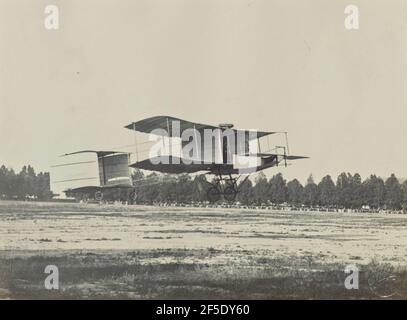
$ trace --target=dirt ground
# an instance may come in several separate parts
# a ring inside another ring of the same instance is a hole
[[[136,206],[18,202],[0,201],[0,297],[16,299],[36,298],[71,299],[85,298],[108,299],[295,299],[374,299],[407,298],[407,215],[331,213],[205,208],[188,208]],[[47,290],[43,283],[48,274],[44,273],[46,265],[56,265],[59,271],[59,290]],[[359,269],[359,289],[347,290],[344,284],[347,275],[343,269],[350,263]]]

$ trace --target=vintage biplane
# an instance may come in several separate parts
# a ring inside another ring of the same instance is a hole
[[[113,151],[104,151],[84,150],[65,154],[62,156],[68,156],[86,153],[92,153],[96,154],[97,160],[99,177],[98,178],[99,182],[98,185],[91,185],[68,189],[63,192],[69,197],[73,197],[79,200],[86,201],[91,199],[93,200],[100,201],[104,199],[108,200],[109,196],[114,195],[114,199],[118,199],[132,203],[134,198],[134,188],[132,182],[129,165],[129,153]],[[79,165],[86,162],[74,162],[58,165],[58,167],[65,166]],[[64,180],[55,182],[65,182],[92,179],[94,178],[79,178],[81,179]]]
[[[124,128],[160,137],[161,135],[161,140],[157,139],[157,143],[164,145],[161,151],[167,150],[159,154],[154,154],[147,159],[129,165],[134,168],[171,174],[194,173],[202,172],[205,174],[214,175],[207,192],[208,201],[215,202],[223,196],[226,201],[234,201],[239,190],[238,179],[244,175],[248,178],[249,174],[280,165],[287,166],[289,160],[303,159],[308,157],[289,155],[287,133],[285,133],[286,145],[261,151],[259,140],[280,132],[233,129],[233,124],[221,124],[217,126],[196,123],[169,116],[155,116],[136,122],[131,123]],[[236,162],[249,164],[242,167]]]

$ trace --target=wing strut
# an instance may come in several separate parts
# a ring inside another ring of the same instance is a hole
[[[171,137],[170,127],[169,125],[169,121],[168,117],[166,118],[167,126],[168,138],[169,150],[169,154],[172,154],[171,140],[170,136]]]
[[[138,149],[137,136],[136,125],[137,124],[133,123],[134,135],[135,146],[136,152],[136,162],[138,162]]]
[[[285,136],[287,151],[287,155],[289,155],[290,154],[289,149],[288,138],[288,134],[289,133],[285,132]]]

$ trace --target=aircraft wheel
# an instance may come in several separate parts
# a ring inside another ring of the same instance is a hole
[[[97,191],[96,193],[95,191],[95,200],[97,201],[101,201],[103,198],[103,193],[101,191]]]
[[[236,189],[234,187],[230,186],[229,186],[225,189],[224,193],[224,197],[227,201],[231,202],[235,201],[237,193]]]
[[[219,189],[216,187],[211,187],[207,192],[207,197],[210,202],[216,202],[220,200],[220,196],[221,196]]]

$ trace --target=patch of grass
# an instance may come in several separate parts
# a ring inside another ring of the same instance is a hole
[[[103,253],[91,252],[82,252],[53,255],[43,255],[37,254],[21,257],[5,257],[0,260],[0,297],[8,298],[60,299],[64,298],[121,299],[281,299],[373,299],[382,298],[395,290],[397,298],[407,299],[407,271],[374,261],[360,268],[360,283],[359,290],[348,290],[343,286],[346,275],[342,264],[322,264],[311,256],[292,258],[273,256],[250,257],[244,263],[237,265],[231,260],[212,264],[204,263],[209,256],[225,254],[212,248],[199,250],[162,250]],[[50,264],[57,265],[59,269],[61,289],[57,291],[49,291],[44,289],[45,266]],[[397,288],[384,288],[379,280],[395,276],[399,283]],[[151,257],[167,258],[174,257],[176,262],[161,262],[151,263]],[[237,256],[237,252],[230,252],[231,256]],[[189,262],[195,258],[198,262]]]

